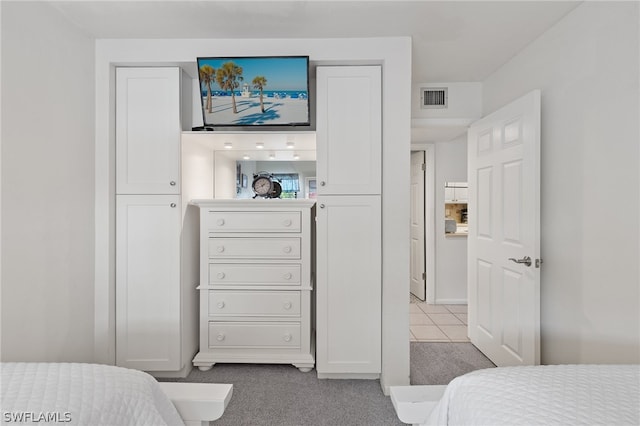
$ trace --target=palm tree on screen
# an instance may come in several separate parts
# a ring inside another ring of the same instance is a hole
[[[241,67],[232,62],[225,62],[216,72],[216,81],[223,90],[231,91],[233,109],[233,113],[237,115],[237,110],[234,90],[238,88],[243,80],[242,74],[243,70]]]
[[[263,90],[266,85],[267,85],[267,81],[265,77],[263,76],[256,76],[252,81],[252,83],[253,87],[259,89],[260,93],[260,100],[261,112],[263,113],[265,112],[264,108],[263,97]]]
[[[212,95],[211,84],[214,82],[216,74],[216,70],[209,65],[204,65],[199,69],[200,81],[206,85],[207,89],[206,102],[206,108],[209,113],[212,113]]]

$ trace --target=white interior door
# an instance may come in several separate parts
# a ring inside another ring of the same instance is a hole
[[[424,301],[426,297],[426,292],[425,283],[426,279],[425,266],[425,205],[424,201],[425,187],[425,171],[423,168],[425,164],[425,155],[424,151],[416,151],[411,153],[411,213],[410,217],[411,237],[411,259],[410,263],[411,271],[410,292],[420,300]]]
[[[468,249],[469,335],[471,342],[475,345],[498,366],[511,365],[534,365],[540,363],[540,322],[539,318],[540,284],[540,183],[540,91],[536,90],[494,112],[471,125],[468,132],[469,224]]]

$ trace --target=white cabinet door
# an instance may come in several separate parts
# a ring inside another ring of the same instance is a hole
[[[455,198],[456,202],[464,202],[464,203],[468,202],[468,188],[466,187],[456,187],[455,189],[454,187]]]
[[[319,377],[325,374],[376,374],[381,372],[381,205],[380,196],[326,196],[318,198],[317,221],[317,321],[316,325],[317,343],[317,369]]]
[[[317,71],[317,122],[316,127],[317,149],[317,172],[318,194],[380,194],[381,186],[381,70],[379,66],[318,66]]]
[[[180,227],[181,218],[180,197],[176,195],[117,195],[116,200],[116,365],[149,371],[179,370],[182,366],[180,354],[181,349],[180,326]]]
[[[181,75],[180,68],[116,68],[116,193],[121,194],[178,194],[180,190],[180,141],[181,129],[180,100]]]

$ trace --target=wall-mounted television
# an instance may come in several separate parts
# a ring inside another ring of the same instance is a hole
[[[197,57],[204,127],[253,126],[310,126],[309,99],[309,56],[261,56],[259,57]]]

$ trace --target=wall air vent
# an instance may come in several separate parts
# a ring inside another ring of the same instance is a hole
[[[448,106],[448,88],[421,88],[421,109],[446,109]]]

